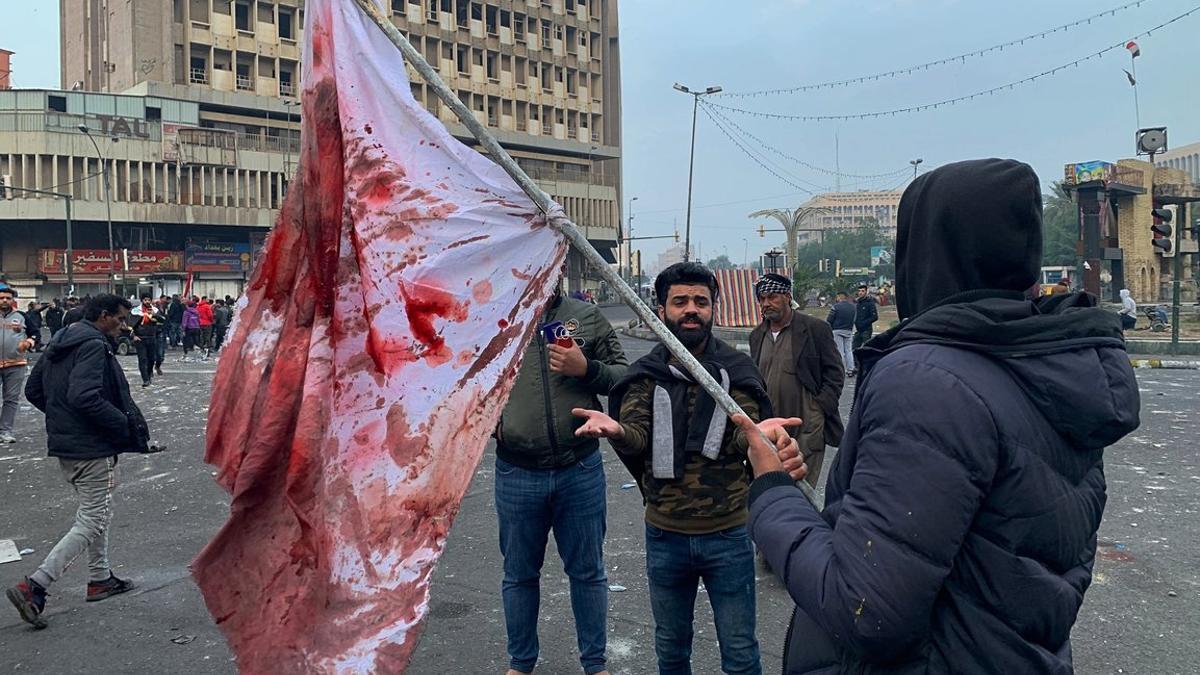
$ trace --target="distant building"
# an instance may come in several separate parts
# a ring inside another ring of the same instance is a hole
[[[1156,165],[1179,169],[1187,173],[1195,183],[1200,183],[1200,143],[1193,143],[1156,155],[1155,160]]]
[[[800,206],[826,208],[829,213],[812,217],[807,222],[807,227],[825,230],[859,226],[864,219],[873,218],[878,221],[884,233],[890,237],[895,237],[896,233],[898,209],[903,190],[861,190],[859,191],[822,193],[815,196]],[[799,245],[819,240],[819,234],[814,232],[801,232],[798,238]]]
[[[15,53],[7,50],[0,49],[0,90],[11,89],[11,56]]]
[[[0,171],[17,187],[75,192],[76,248],[108,249],[104,202],[95,149],[77,127],[86,123],[111,168],[114,248],[151,251],[148,246],[181,250],[190,242],[243,250],[272,226],[298,157],[304,0],[128,0],[109,4],[88,0],[60,0],[63,91],[16,91],[0,102]],[[560,204],[605,258],[614,263],[620,220],[620,84],[617,0],[393,0],[390,4],[392,20],[538,184]],[[53,199],[26,194],[0,203],[0,273],[39,297],[63,292],[60,275],[39,270],[40,250],[65,247],[63,209]],[[474,146],[474,139],[410,68],[413,95],[463,141]],[[568,289],[600,287],[574,250],[568,256]],[[244,272],[239,270],[212,288],[219,294],[240,292]],[[132,273],[130,286],[175,288]],[[76,284],[82,293],[107,280],[107,276]]]

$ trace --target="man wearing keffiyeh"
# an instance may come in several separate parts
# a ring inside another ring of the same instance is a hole
[[[775,413],[784,416],[801,418],[804,425],[791,431],[799,444],[808,468],[807,481],[815,487],[819,480],[826,445],[838,446],[843,430],[838,407],[845,376],[844,363],[838,352],[835,339],[828,323],[800,312],[792,296],[792,283],[787,277],[769,272],[757,282],[755,289],[764,320],[750,335],[751,357],[761,373]]]

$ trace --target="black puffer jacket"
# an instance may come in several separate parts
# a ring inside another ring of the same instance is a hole
[[[113,343],[91,322],[84,320],[72,324],[57,334],[32,370],[25,387],[26,398],[46,415],[49,455],[65,459],[82,460],[108,457],[124,452],[148,452],[149,435],[144,417],[130,396],[127,380],[114,354]]]
[[[751,535],[797,602],[785,655],[785,674],[880,673],[1072,673],[1070,633],[1090,581],[1106,494],[1102,459],[1104,448],[1138,427],[1140,399],[1116,315],[1102,310],[1088,294],[1054,296],[1037,304],[1023,299],[1020,289],[1034,282],[1040,261],[1040,192],[1031,168],[1015,162],[992,160],[946,166],[914,181],[900,204],[898,285],[903,324],[879,336],[857,352],[862,373],[851,418],[827,483],[825,511],[818,513],[783,472],[764,474],[751,486]]]

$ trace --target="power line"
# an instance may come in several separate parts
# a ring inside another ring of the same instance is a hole
[[[739,142],[729,131],[725,129],[706,106],[704,112],[718,129],[736,146],[753,161],[765,170],[783,182],[796,189],[811,195],[816,194],[812,191],[802,187],[782,175],[777,171],[769,166]]]
[[[866,175],[841,172],[831,170],[817,166],[792,156],[772,146],[743,128],[735,122],[714,109],[710,111],[732,128],[756,142],[765,149],[784,158],[809,169],[828,175],[867,180],[890,178],[901,173],[906,173],[911,169],[907,167],[887,172]],[[702,102],[701,105],[708,105],[708,102]]]
[[[751,203],[779,199],[790,197],[794,197],[802,193],[793,192],[785,194],[769,196],[702,205],[697,206],[693,206],[693,210]],[[644,214],[674,213],[683,212],[684,208],[676,208],[674,209],[662,209],[638,211],[636,217],[640,218]]]
[[[789,94],[829,88],[842,87],[910,74],[953,63],[965,63],[967,59],[982,57],[990,53],[1002,51],[1006,48],[1023,45],[1025,42],[1042,38],[1060,31],[1066,32],[1074,28],[1107,16],[1112,16],[1131,7],[1138,7],[1149,0],[1137,0],[1114,8],[1058,26],[992,46],[908,67],[845,79],[781,88],[744,92],[723,92],[717,96],[732,98],[742,98]]]
[[[1200,5],[1182,14],[1134,36],[1072,61],[1031,76],[977,92],[935,102],[902,108],[865,113],[836,115],[796,115],[777,113],[768,113],[738,108],[711,102],[707,102],[709,106],[723,110],[761,118],[798,121],[836,121],[869,119],[921,112],[996,94],[1052,75],[1090,60],[1102,57],[1108,52],[1124,48],[1127,42],[1149,36],[1155,31],[1162,29],[1200,11]]]

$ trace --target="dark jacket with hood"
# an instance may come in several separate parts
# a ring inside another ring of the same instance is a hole
[[[32,369],[25,388],[26,399],[45,414],[49,455],[69,460],[86,460],[113,456],[123,452],[148,452],[149,434],[144,417],[130,396],[127,380],[114,354],[114,343],[89,321],[83,320],[70,325],[55,335],[45,352]]]
[[[915,180],[904,193],[899,214],[897,286],[901,323],[858,351],[862,373],[847,431],[827,483],[825,511],[818,513],[782,472],[764,474],[751,487],[751,533],[773,569],[778,570],[797,605],[785,650],[785,673],[1072,673],[1070,633],[1090,582],[1106,495],[1102,450],[1139,426],[1139,394],[1116,316],[1097,307],[1094,297],[1079,293],[1032,302],[1020,294],[1036,280],[1041,260],[1041,200],[1037,178],[1027,165],[1005,160],[981,160],[944,166]]]

